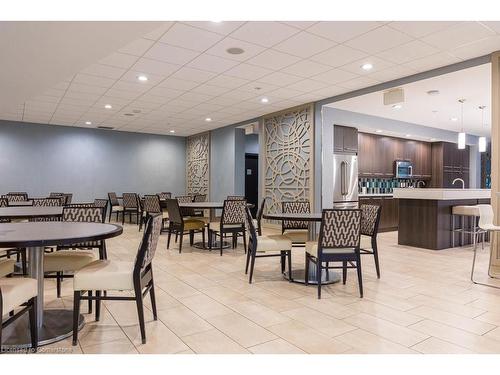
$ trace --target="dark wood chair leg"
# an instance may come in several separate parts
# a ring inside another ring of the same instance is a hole
[[[182,250],[183,236],[183,232],[181,232],[179,242],[179,252],[180,254]]]
[[[376,241],[375,240],[372,244],[372,249],[374,257],[376,270],[377,278],[380,279],[380,268],[378,254],[378,250]]]
[[[347,261],[343,261],[342,277],[342,281],[344,285],[346,284],[347,274]]]
[[[91,314],[93,312],[92,307],[92,300],[89,299],[88,302],[88,313]],[[93,292],[92,291],[88,291],[88,296],[91,297],[93,296]]]
[[[73,338],[72,345],[75,346],[77,345],[78,337],[78,331],[80,312],[80,302],[81,292],[79,291],[75,291],[74,293],[74,297],[73,318]]]
[[[172,229],[171,225],[169,225],[167,239],[167,249],[169,249],[170,241],[171,239]]]
[[[205,229],[203,229],[202,232],[202,238],[203,246],[204,250],[206,248],[205,243]]]
[[[189,234],[190,246],[193,246],[194,242],[194,230],[190,230],[192,231],[189,231]]]
[[[149,292],[151,301],[151,305],[153,314],[153,317],[156,322],[157,318],[157,311],[155,294],[154,285],[153,279],[149,282],[151,283],[151,287]]]
[[[57,298],[61,298],[61,292],[62,272],[56,272],[56,292]]]
[[[251,263],[250,268],[249,283],[251,284],[252,282],[254,270],[255,262],[255,258],[256,258],[255,254],[251,254]]]
[[[99,321],[100,320],[101,302],[100,298],[101,296],[101,291],[96,291],[95,294],[96,298],[97,298],[95,302],[95,321]]]
[[[244,250],[246,254],[247,248],[247,244],[246,231],[247,230],[243,229],[243,238]]]
[[[33,297],[29,302],[30,307],[29,310],[30,333],[31,339],[31,346],[32,350],[36,352],[38,347],[38,329],[36,324],[37,318],[37,297]]]
[[[27,258],[26,249],[24,248],[20,250],[21,258],[21,265],[23,276],[27,276],[28,275],[27,268]]]
[[[223,254],[223,233],[221,232],[219,232],[220,238],[220,256],[224,255]]]
[[[286,254],[287,254],[288,262],[289,280],[289,282],[291,282],[293,281],[292,270],[292,264],[291,251],[287,251]]]
[[[304,277],[305,285],[308,286],[309,282],[309,273],[310,259],[308,254],[306,251],[305,260],[305,268]]]
[[[361,260],[361,255],[358,253],[356,262],[359,288],[360,294],[360,298],[363,298],[363,288],[362,279]]]
[[[317,281],[318,291],[318,299],[321,299],[321,283],[322,279],[321,274],[322,269],[321,268],[321,263],[320,259],[317,259],[316,270]]]
[[[142,292],[140,288],[136,287],[135,292],[136,303],[140,328],[142,343],[142,344],[146,344],[145,322],[144,317],[144,310],[143,305]]]
[[[282,275],[285,271],[285,267],[286,269],[285,265],[286,261],[285,258],[286,256],[284,251],[281,251],[280,254],[281,254],[280,259],[281,271]]]
[[[249,249],[246,255],[246,261],[245,270],[245,274],[248,274],[248,270],[250,261],[251,253],[250,249]]]

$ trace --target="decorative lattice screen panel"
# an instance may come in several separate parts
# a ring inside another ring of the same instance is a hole
[[[210,139],[209,133],[198,134],[187,138],[186,157],[186,189],[188,194],[209,194],[209,161]]]

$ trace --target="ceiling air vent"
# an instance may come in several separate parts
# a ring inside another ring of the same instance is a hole
[[[396,88],[384,92],[383,95],[384,105],[391,105],[404,102],[404,92],[403,88]]]
[[[113,130],[114,128],[115,127],[107,126],[97,126],[98,129]]]

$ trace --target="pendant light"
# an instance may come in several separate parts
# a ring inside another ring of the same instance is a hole
[[[466,135],[464,131],[463,118],[463,107],[465,100],[466,99],[461,99],[457,100],[461,103],[461,130],[459,134],[458,135],[458,149],[465,149],[466,147]]]
[[[480,153],[486,152],[487,145],[486,141],[486,137],[482,136],[483,137],[479,137],[478,144],[478,149]],[[481,125],[484,126],[484,112],[485,106],[479,106],[479,108],[481,111],[482,117],[481,121]]]

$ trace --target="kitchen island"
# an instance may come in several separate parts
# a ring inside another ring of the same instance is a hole
[[[394,198],[398,200],[399,211],[398,244],[435,250],[439,250],[452,247],[452,234],[451,230],[452,218],[452,207],[458,205],[490,204],[491,191],[487,189],[444,189],[428,188],[414,189],[408,188],[400,189],[396,188],[394,192]],[[455,245],[465,245],[471,243],[470,236],[464,236],[464,240],[461,244],[457,233]],[[468,228],[471,224],[469,219],[463,221]],[[458,226],[458,218],[455,225]]]

